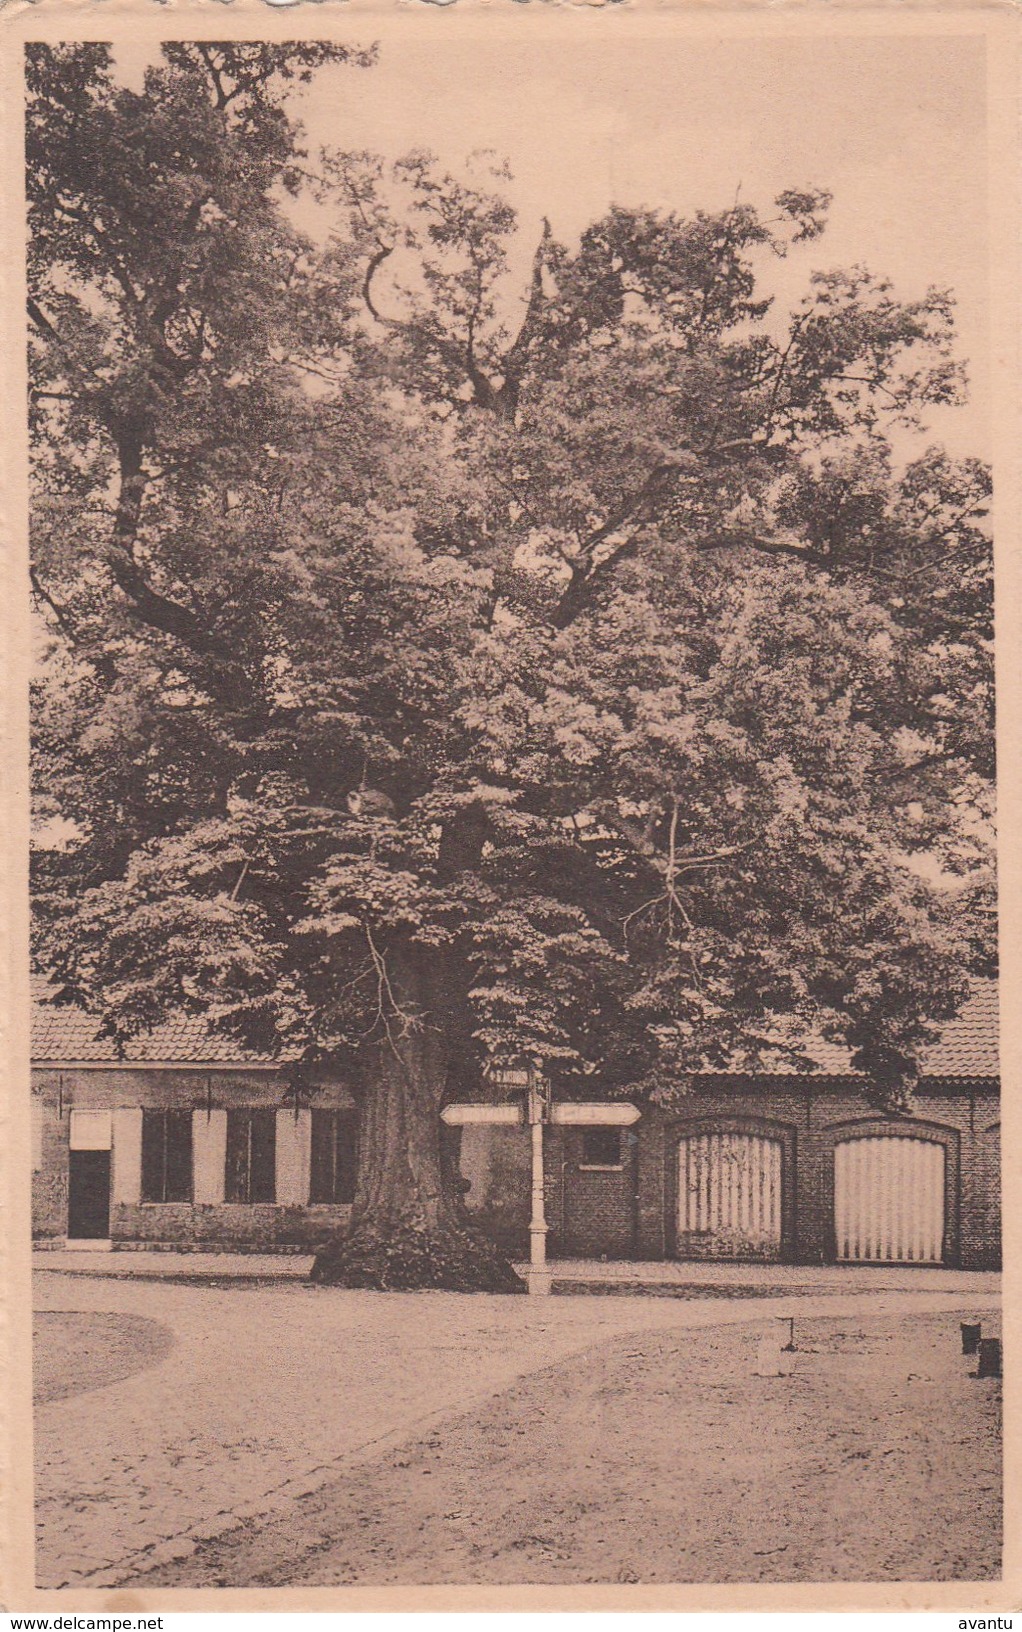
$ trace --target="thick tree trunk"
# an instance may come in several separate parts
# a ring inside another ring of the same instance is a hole
[[[349,1229],[319,1249],[311,1275],[316,1282],[379,1289],[440,1288],[461,1291],[520,1292],[525,1286],[490,1240],[469,1225],[461,1203],[460,1177],[454,1164],[444,1159],[440,1111],[445,1101],[449,1071],[447,1039],[441,1005],[421,1001],[436,992],[423,961],[397,969],[389,965],[389,979],[402,1007],[422,1018],[413,1026],[389,1016],[386,1036],[375,1044],[366,1065],[359,1134],[359,1173]]]

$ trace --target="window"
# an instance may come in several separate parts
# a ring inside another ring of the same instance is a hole
[[[275,1174],[276,1117],[273,1109],[228,1110],[225,1185],[225,1200],[230,1203],[273,1203],[276,1195]]]
[[[607,1127],[593,1127],[585,1130],[582,1137],[582,1157],[580,1165],[588,1167],[622,1167],[621,1136],[619,1129]]]
[[[354,1198],[357,1168],[357,1116],[352,1110],[314,1110],[312,1110],[310,1203],[349,1204]]]
[[[142,1110],[142,1162],[141,1197],[144,1202],[189,1202],[192,1198],[192,1114],[185,1110]]]

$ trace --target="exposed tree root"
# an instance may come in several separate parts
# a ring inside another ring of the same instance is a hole
[[[438,1289],[461,1292],[522,1293],[527,1288],[503,1254],[480,1232],[458,1224],[417,1230],[405,1221],[375,1220],[358,1224],[352,1230],[327,1242],[317,1253],[309,1278],[318,1284],[387,1291],[396,1290]]]

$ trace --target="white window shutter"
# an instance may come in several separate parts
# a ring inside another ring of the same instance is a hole
[[[71,1150],[88,1150],[97,1151],[110,1150],[112,1145],[112,1119],[110,1110],[71,1110],[70,1115],[70,1131],[69,1144]]]
[[[225,1171],[227,1136],[227,1110],[214,1109],[209,1111],[197,1110],[193,1112],[193,1134],[194,1202],[198,1205],[213,1205],[223,1203],[225,1191]]]
[[[310,1191],[311,1137],[311,1112],[306,1109],[279,1109],[276,1114],[276,1200],[280,1205],[308,1206]]]
[[[141,1108],[116,1108],[112,1114],[113,1157],[112,1200],[115,1204],[135,1205],[140,1201],[141,1193],[142,1128],[143,1114]]]

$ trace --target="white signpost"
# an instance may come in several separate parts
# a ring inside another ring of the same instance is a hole
[[[627,1102],[615,1104],[580,1103],[563,1102],[551,1106],[549,1120],[553,1125],[582,1126],[630,1126],[638,1120],[641,1114],[639,1108]]]
[[[532,1154],[532,1206],[530,1222],[530,1261],[528,1273],[528,1290],[533,1296],[550,1294],[551,1275],[546,1258],[546,1235],[543,1130],[545,1123],[563,1126],[630,1126],[642,1115],[639,1108],[627,1102],[612,1104],[562,1102],[550,1104],[549,1085],[533,1071],[506,1071],[493,1075],[503,1086],[521,1086],[527,1089],[526,1104],[457,1103],[446,1106],[441,1112],[441,1119],[449,1126],[464,1126],[484,1124],[530,1127]]]
[[[441,1118],[447,1125],[460,1126],[484,1124],[523,1125],[524,1118],[521,1106],[513,1104],[498,1105],[483,1103],[453,1103],[441,1110]]]

